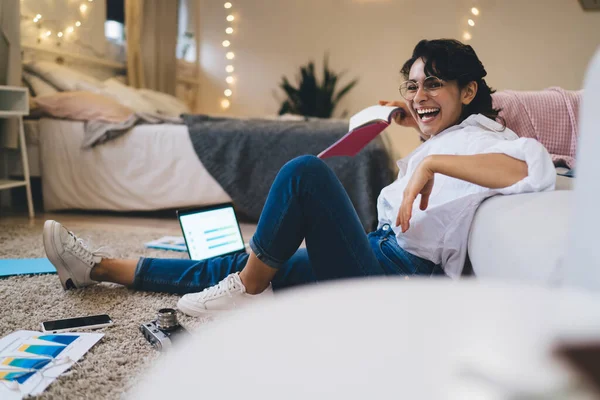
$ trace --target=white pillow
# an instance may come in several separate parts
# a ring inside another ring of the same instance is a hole
[[[153,104],[161,114],[172,116],[179,116],[185,113],[190,113],[189,107],[183,102],[174,96],[164,93],[147,89],[138,89],[138,91],[142,96]]]
[[[22,74],[23,79],[31,89],[33,92],[33,96],[41,96],[54,94],[58,92],[56,88],[47,82],[36,75],[31,74],[27,72],[23,71]]]
[[[102,88],[102,82],[88,75],[70,68],[46,61],[33,61],[24,65],[24,69],[29,72],[38,76],[52,85],[60,91],[97,91]]]
[[[102,94],[110,96],[121,104],[130,108],[137,112],[152,113],[154,114],[158,112],[157,107],[143,96],[136,89],[126,85],[114,78],[111,78],[103,82],[104,87],[101,91]]]

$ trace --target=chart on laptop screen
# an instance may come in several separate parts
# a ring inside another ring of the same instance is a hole
[[[233,208],[229,207],[220,209],[205,211],[180,216],[181,224],[187,243],[191,259],[196,260],[200,260],[225,254],[244,249],[244,245],[242,237],[239,230],[237,220]]]

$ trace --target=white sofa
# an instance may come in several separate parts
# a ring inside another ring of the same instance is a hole
[[[478,279],[499,279],[538,284],[559,283],[563,274],[561,268],[568,242],[568,226],[571,215],[573,196],[573,178],[557,175],[556,190],[552,192],[534,193],[509,196],[495,196],[482,203],[475,216],[469,238],[468,251],[473,273]]]

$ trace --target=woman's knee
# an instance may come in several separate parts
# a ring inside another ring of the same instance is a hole
[[[317,174],[317,175],[329,170],[329,168],[322,160],[315,156],[311,155],[305,155],[294,158],[283,166],[281,171],[291,175],[300,176],[306,174]]]

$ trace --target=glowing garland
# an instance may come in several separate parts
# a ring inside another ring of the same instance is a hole
[[[479,16],[480,12],[478,8],[472,6],[471,10],[470,10],[474,17],[467,20],[467,24],[471,27],[475,27],[475,20],[472,18]],[[472,35],[468,30],[463,33],[462,39],[463,37],[463,40],[468,41],[472,39]]]
[[[220,101],[221,108],[226,109],[230,108],[231,102],[229,98],[233,95],[232,87],[235,82],[235,78],[232,74],[235,70],[233,63],[235,56],[234,52],[230,50],[226,52],[225,57],[229,62],[225,69],[226,73],[228,74],[225,80],[227,84],[227,87],[224,91],[225,98]],[[228,38],[222,41],[222,45],[225,49],[229,49],[232,44]],[[230,24],[235,20],[235,16],[230,13],[226,17],[226,21]],[[235,32],[232,26],[228,26],[225,30],[226,35],[231,35]],[[231,2],[227,2],[223,5],[226,10],[230,10],[233,6]]]
[[[39,31],[41,32],[38,38],[38,43],[42,40],[46,39],[51,37],[53,33],[50,29],[44,30],[43,21],[42,23],[43,16],[38,13],[33,17],[25,16],[26,19],[31,19],[37,26]],[[60,30],[56,32],[56,36],[59,40],[59,44],[63,37],[69,36],[70,34],[74,33],[75,29],[81,27],[82,23],[79,19],[74,24],[67,26],[64,30]],[[80,12],[84,17],[89,8],[88,4],[82,3],[79,7]],[[89,3],[91,3],[95,0],[88,0]]]

